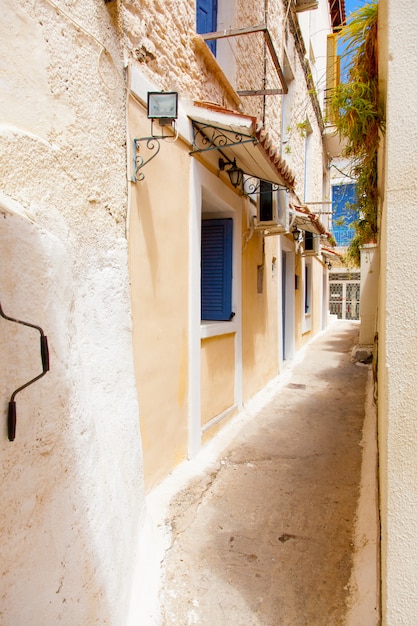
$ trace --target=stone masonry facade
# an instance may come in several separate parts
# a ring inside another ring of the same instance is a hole
[[[196,33],[196,15],[195,2],[191,0],[143,1],[124,0],[119,7],[119,18],[124,34],[125,54],[130,61],[138,66],[145,77],[158,85],[161,89],[178,91],[182,97],[218,104],[222,107],[255,116],[268,132],[274,145],[279,149],[282,139],[286,140],[282,155],[296,175],[296,192],[301,202],[304,198],[305,141],[307,135],[311,135],[313,157],[309,174],[309,200],[321,201],[323,191],[323,153],[320,124],[314,107],[311,86],[307,84],[304,51],[294,42],[294,28],[297,18],[292,7],[288,8],[286,0],[270,0],[266,12],[263,4],[255,1],[236,0],[234,21],[229,28],[240,29],[266,23],[280,63],[284,67],[284,46],[293,77],[288,83],[289,95],[247,96],[238,96],[225,88],[220,65]],[[281,88],[280,80],[269,56],[262,32],[227,39],[236,67],[235,90]],[[284,106],[288,108],[284,130],[282,114]]]

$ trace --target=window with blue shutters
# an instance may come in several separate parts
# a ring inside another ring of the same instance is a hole
[[[333,213],[332,222],[332,230],[338,246],[348,246],[353,238],[355,233],[354,226],[354,222],[358,219],[356,183],[350,183],[346,184],[332,185],[332,209]]]
[[[197,26],[196,31],[201,34],[217,31],[217,0],[197,0],[196,4]],[[207,44],[215,56],[216,54],[216,40],[212,41],[208,41]]]
[[[201,237],[201,320],[228,321],[233,317],[232,310],[232,276],[233,254],[232,244],[233,240],[233,218],[223,219],[203,219]]]

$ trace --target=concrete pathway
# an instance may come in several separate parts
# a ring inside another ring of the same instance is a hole
[[[323,626],[347,624],[348,608],[355,600],[351,582],[355,540],[354,531],[361,481],[361,441],[365,410],[365,396],[369,367],[351,362],[351,351],[357,340],[359,327],[356,323],[337,322],[308,346],[301,361],[293,366],[284,384],[278,385],[276,393],[251,420],[247,420],[229,445],[212,465],[173,498],[167,515],[172,529],[171,543],[163,561],[164,580],[160,598],[164,626],[197,624],[203,626]],[[370,613],[352,626],[368,626],[377,622],[373,597]]]

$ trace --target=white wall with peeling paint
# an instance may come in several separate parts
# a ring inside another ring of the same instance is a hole
[[[8,442],[6,430],[7,405],[13,390],[41,371],[39,332],[0,319],[1,414],[0,455],[1,510],[0,517],[2,585],[0,599],[0,622],[5,626],[64,624],[124,624],[129,610],[134,549],[144,509],[141,446],[132,350],[127,247],[125,236],[126,186],[125,136],[125,91],[119,38],[117,8],[103,3],[11,0],[0,7],[0,55],[3,60],[0,87],[0,251],[0,302],[6,314],[43,327],[48,338],[50,350],[50,370],[43,378],[16,395],[17,413],[16,441]]]

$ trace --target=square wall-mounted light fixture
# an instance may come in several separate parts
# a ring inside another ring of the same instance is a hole
[[[145,165],[154,159],[159,152],[160,148],[160,140],[168,140],[172,143],[176,141],[178,137],[178,131],[176,131],[175,122],[178,116],[178,92],[148,92],[147,97],[147,116],[151,121],[151,136],[134,138],[133,143],[133,173],[130,181],[134,183],[141,181],[145,178],[142,170]],[[154,134],[154,120],[158,120],[159,126],[162,127],[158,134]],[[146,156],[142,156],[144,151],[147,151]],[[164,127],[168,127],[167,131]]]
[[[158,119],[161,126],[171,124],[173,120],[177,119],[178,115],[178,92],[148,92],[147,111],[147,117],[151,119]]]

